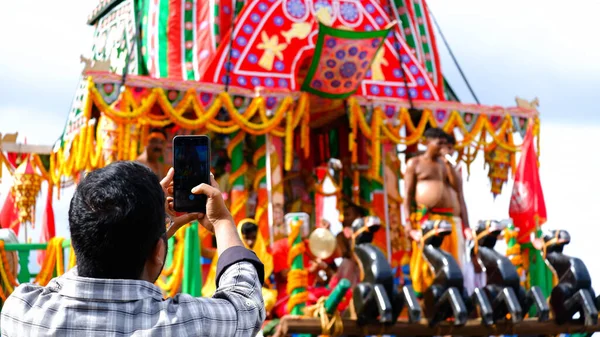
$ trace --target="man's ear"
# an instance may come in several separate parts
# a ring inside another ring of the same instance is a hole
[[[164,263],[164,260],[167,249],[167,241],[162,238],[158,240],[154,248],[152,257],[155,263],[161,265]]]

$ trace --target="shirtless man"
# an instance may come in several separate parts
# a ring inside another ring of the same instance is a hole
[[[148,142],[146,147],[144,151],[136,160],[138,162],[148,167],[161,179],[165,176],[166,172],[164,166],[164,164],[159,161],[164,152],[165,145],[166,141],[166,133],[161,129],[151,129],[148,138]]]
[[[427,149],[423,154],[412,158],[408,161],[405,176],[405,197],[404,206],[408,217],[406,232],[413,241],[410,268],[410,273],[414,288],[417,294],[422,294],[432,282],[433,278],[428,265],[420,253],[419,242],[421,238],[420,224],[426,220],[445,220],[453,225],[452,234],[444,240],[441,248],[453,255],[458,263],[460,263],[457,231],[454,225],[454,208],[456,204],[456,199],[449,188],[451,180],[456,180],[455,170],[450,169],[442,155],[442,149],[447,146],[448,142],[447,134],[439,128],[430,128],[423,133],[426,139]]]
[[[452,197],[455,220],[460,220],[463,228],[465,239],[469,240],[472,239],[472,232],[469,223],[468,214],[463,192],[463,186],[462,175],[458,168],[452,163],[446,159],[446,156],[453,156],[455,152],[456,140],[454,136],[450,134],[447,134],[447,144],[441,149],[441,153],[448,168],[452,175],[449,180],[450,185],[448,187]]]

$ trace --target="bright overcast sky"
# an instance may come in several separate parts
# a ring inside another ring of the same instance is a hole
[[[600,47],[597,42],[600,23],[596,17],[600,10],[600,0],[573,0],[568,3],[558,1],[524,0],[485,1],[477,0],[429,0],[430,6],[461,65],[482,104],[513,106],[515,96],[531,99],[539,96],[542,119],[542,144],[541,171],[550,219],[548,226],[567,228],[572,232],[573,243],[568,252],[582,257],[592,271],[596,286],[600,286],[600,261],[584,247],[597,241],[600,230],[593,211],[597,206],[600,184],[597,176],[600,160],[586,148],[597,144],[600,127],[596,99],[600,85]],[[78,60],[81,53],[89,57],[93,30],[84,23],[96,0],[61,0],[59,6],[53,1],[35,0],[30,1],[4,1],[0,3],[0,44],[3,48],[0,54],[0,132],[18,132],[32,143],[52,144],[62,131],[82,67]],[[507,216],[509,194],[505,193],[494,201],[481,163],[475,163],[472,169],[473,174],[466,186],[467,201],[472,222],[482,218],[502,218]],[[437,38],[444,72],[463,102],[473,102],[441,40]],[[67,235],[66,218],[68,198],[55,204],[59,224],[58,235]],[[39,216],[44,205],[38,205]],[[510,192],[510,185],[504,189]]]

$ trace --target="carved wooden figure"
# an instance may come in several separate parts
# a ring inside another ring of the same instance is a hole
[[[550,306],[553,312],[555,320],[557,324],[563,324],[571,322],[582,322],[587,326],[595,325],[598,321],[598,311],[595,302],[595,293],[592,287],[591,277],[584,263],[581,259],[575,257],[571,257],[563,253],[564,246],[570,243],[571,239],[569,233],[565,230],[553,230],[544,236],[544,255],[547,264],[553,272],[558,284],[553,288],[550,298]],[[572,319],[576,313],[579,313],[579,319]]]
[[[431,220],[425,222],[422,226],[423,255],[433,270],[434,278],[432,285],[424,292],[424,312],[430,326],[434,326],[443,321],[453,317],[453,324],[457,326],[464,325],[467,321],[469,315],[473,307],[472,302],[464,286],[464,280],[462,272],[458,264],[452,255],[442,250],[440,247],[445,237],[452,232],[452,225],[446,221],[440,220]]]
[[[411,286],[404,286],[401,293],[394,287],[393,271],[386,257],[380,249],[372,244],[373,234],[382,227],[378,218],[370,217],[366,219],[362,218],[355,220],[352,226],[354,242],[354,254],[361,267],[361,282],[354,287],[353,294],[353,300],[358,322],[360,324],[376,323],[391,324],[395,323],[405,303],[408,307],[408,313],[410,322],[418,322],[421,317],[421,309]]]
[[[540,287],[533,286],[527,293],[520,283],[520,278],[516,268],[508,258],[494,250],[498,237],[506,226],[506,223],[492,220],[479,221],[475,229],[476,238],[474,250],[476,258],[486,274],[487,284],[481,289],[475,289],[474,300],[479,304],[487,300],[491,306],[492,312],[492,320],[484,318],[484,323],[489,324],[504,320],[510,313],[510,318],[513,323],[521,322],[533,303],[537,308],[537,316],[540,321],[546,321],[549,317],[549,308]],[[480,310],[483,318],[486,305],[481,305]],[[486,299],[481,299],[482,295]]]

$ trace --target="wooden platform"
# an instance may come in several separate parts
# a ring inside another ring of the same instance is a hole
[[[456,327],[446,323],[432,329],[423,321],[417,324],[399,321],[395,325],[387,327],[379,325],[368,325],[360,328],[354,320],[343,320],[343,334],[359,336],[374,335],[417,336],[432,336],[447,335],[470,336],[511,335],[555,335],[563,333],[591,333],[600,331],[600,324],[587,327],[580,325],[558,325],[552,321],[544,322],[539,322],[535,319],[527,319],[517,324],[503,323],[490,326],[485,326],[476,320],[472,320],[462,327]],[[284,336],[296,333],[318,335],[322,333],[319,319],[288,316],[281,319],[276,336]]]

